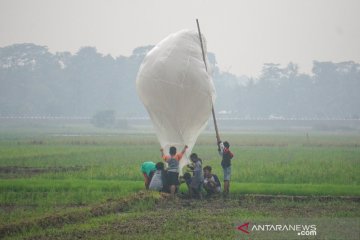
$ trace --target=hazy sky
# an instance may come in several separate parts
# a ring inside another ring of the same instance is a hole
[[[135,47],[157,43],[169,34],[185,28],[196,29],[195,19],[199,18],[202,30],[208,41],[208,50],[216,54],[219,65],[223,70],[235,73],[255,76],[259,74],[263,63],[270,62],[285,64],[291,61],[299,64],[301,71],[310,72],[313,60],[328,61],[337,61],[353,60],[360,63],[360,0],[352,0],[220,0],[197,1],[193,0],[120,0],[116,1],[101,0],[0,0],[0,47],[16,43],[30,42],[48,46],[51,52],[62,51],[76,52],[81,46],[95,46],[99,52],[115,56],[122,55],[129,56]]]

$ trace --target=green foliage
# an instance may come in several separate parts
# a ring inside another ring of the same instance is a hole
[[[6,223],[19,223],[25,219],[29,221],[51,214],[63,214],[70,211],[81,211],[95,204],[104,203],[112,199],[124,198],[144,188],[142,176],[139,169],[142,161],[160,161],[159,146],[155,136],[151,134],[123,134],[111,136],[102,135],[86,136],[55,136],[41,135],[36,136],[6,133],[0,139],[0,226]],[[359,174],[360,139],[358,135],[329,135],[313,134],[310,140],[299,134],[228,134],[222,136],[224,140],[228,140],[235,155],[232,168],[231,192],[233,196],[252,194],[309,195],[360,196],[359,188],[360,178]],[[137,203],[131,206],[132,211],[118,218],[107,216],[90,220],[82,225],[77,224],[66,226],[62,229],[47,229],[50,235],[67,234],[76,230],[78,226],[85,229],[105,224],[108,220],[111,224],[118,219],[128,219],[133,223],[148,213],[157,218],[156,212],[149,212],[155,205],[156,199]],[[213,136],[202,134],[194,150],[203,160],[203,165],[212,165],[214,173],[222,180],[222,171]],[[200,221],[204,216],[211,219],[211,215],[203,215],[199,218],[190,211],[178,212],[175,218],[184,224],[188,221]],[[43,233],[41,229],[24,233],[29,235]],[[210,236],[214,231],[207,232],[205,227],[202,231],[203,236]],[[224,218],[233,221],[230,211]],[[115,233],[108,231],[109,239]],[[180,191],[187,191],[183,185]],[[244,216],[245,211],[239,215]]]
[[[81,116],[90,116],[100,109],[115,109],[120,116],[144,116],[145,112],[137,96],[134,84],[139,67],[146,54],[153,46],[137,47],[129,57],[119,56],[115,58],[99,53],[95,47],[83,47],[75,55],[65,51],[53,54],[44,46],[26,43],[27,44],[16,44],[0,48],[0,114],[47,114]],[[360,99],[358,92],[360,88],[360,64],[351,61],[337,63],[314,61],[312,75],[300,73],[296,64],[290,63],[285,67],[271,63],[265,64],[261,73],[257,79],[250,79],[245,76],[237,76],[226,71],[219,69],[216,64],[216,56],[212,53],[208,53],[209,60],[212,65],[214,83],[219,97],[215,105],[215,109],[234,112],[241,117],[268,117],[272,115],[293,118],[359,118],[360,113],[358,106]]]

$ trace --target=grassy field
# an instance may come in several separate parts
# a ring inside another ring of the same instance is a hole
[[[153,134],[87,133],[66,135],[50,131],[41,133],[4,131],[0,136],[0,237],[11,239],[73,239],[80,237],[87,239],[157,239],[167,237],[198,239],[233,239],[239,237],[233,228],[237,221],[244,219],[263,219],[271,216],[276,217],[347,218],[359,220],[360,174],[360,135],[356,134],[326,133],[311,133],[309,137],[300,133],[268,133],[224,134],[223,139],[229,140],[234,156],[230,199],[195,200],[179,199],[170,201],[165,197],[156,193],[139,192],[143,187],[142,176],[139,169],[142,162],[151,160],[155,162],[160,160],[158,142]],[[213,166],[213,172],[223,178],[213,135],[203,133],[194,149],[203,160],[203,165]],[[296,201],[292,198],[281,198],[268,200],[256,197],[258,194],[300,196],[312,196],[304,201]],[[349,201],[342,198],[322,198],[314,196],[337,196],[356,197]]]

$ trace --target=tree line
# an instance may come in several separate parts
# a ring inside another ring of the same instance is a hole
[[[93,47],[83,47],[77,53],[63,52],[53,53],[49,52],[47,47],[29,43],[27,44],[16,44],[0,48],[0,115],[17,114],[47,114],[73,116],[92,116],[100,111],[111,110],[115,112],[118,117],[127,117],[146,116],[146,112],[138,99],[135,88],[135,79],[141,63],[146,54],[153,46],[147,46],[136,48],[129,57],[121,56],[115,57],[101,54]],[[249,118],[260,117],[264,118],[273,117],[296,118],[360,118],[360,64],[351,61],[337,63],[314,61],[311,75],[299,73],[297,64],[291,63],[284,67],[270,62],[264,65],[259,77],[251,78],[244,76],[237,76],[228,72],[221,71],[217,66],[215,54],[209,52],[208,56],[212,67],[212,74],[217,93],[217,98],[215,108],[219,112],[233,116]]]

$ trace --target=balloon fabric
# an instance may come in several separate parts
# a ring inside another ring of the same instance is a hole
[[[166,154],[171,146],[175,146],[179,152],[186,145],[190,146],[180,163],[180,169],[189,162],[188,157],[200,133],[206,126],[212,110],[212,106],[215,100],[215,89],[212,79],[205,69],[198,32],[189,30],[182,30],[168,36],[160,42],[151,50],[148,53],[144,59],[137,76],[136,83],[137,92],[140,98],[149,114],[159,141]],[[202,36],[205,53],[206,51],[205,38]]]

